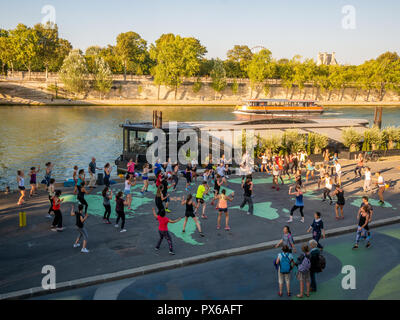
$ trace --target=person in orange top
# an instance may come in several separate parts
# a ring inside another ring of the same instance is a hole
[[[217,227],[218,231],[220,229],[220,225],[222,213],[225,213],[225,230],[228,231],[230,230],[229,223],[228,202],[229,201],[233,201],[234,193],[235,192],[232,192],[232,196],[230,197],[226,195],[226,189],[223,189],[220,194],[216,194],[214,200],[218,200],[218,204],[217,206],[218,210]]]

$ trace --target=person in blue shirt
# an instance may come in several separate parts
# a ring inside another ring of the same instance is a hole
[[[293,187],[291,187],[290,186],[288,195],[295,195],[296,197],[295,204],[292,208],[290,212],[290,217],[288,221],[286,222],[292,222],[293,220],[293,214],[295,210],[299,209],[302,219],[301,217],[301,222],[304,223],[304,215],[303,211],[304,207],[303,194],[299,185],[296,185],[295,190],[296,191],[292,192]]]
[[[322,234],[323,239],[325,239],[325,233],[324,226],[323,222],[321,218],[321,213],[319,212],[315,212],[314,215],[314,219],[307,232],[310,232],[312,229],[312,233],[313,241],[314,239],[317,243],[317,247],[321,249],[322,251],[323,247],[319,242]]]

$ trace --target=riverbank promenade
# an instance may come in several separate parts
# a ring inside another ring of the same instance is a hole
[[[294,198],[288,194],[289,186],[293,184],[294,180],[285,180],[279,191],[272,189],[272,177],[265,173],[254,173],[254,215],[248,215],[246,205],[242,211],[239,207],[243,199],[240,176],[230,176],[227,185],[222,187],[228,194],[235,193],[234,200],[229,204],[230,230],[224,231],[224,218],[220,230],[216,229],[217,212],[215,205],[211,205],[211,195],[206,196],[206,214],[209,219],[200,219],[205,237],[201,237],[195,228],[194,222],[189,218],[186,233],[182,233],[183,221],[168,225],[176,255],[169,255],[167,241],[163,242],[159,251],[154,250],[158,239],[158,224],[152,214],[156,187],[151,183],[148,193],[140,194],[141,181],[132,188],[133,199],[131,212],[127,210],[126,232],[121,234],[115,226],[115,202],[112,201],[111,224],[104,224],[103,219],[104,208],[101,193],[103,187],[99,186],[86,196],[89,216],[86,225],[89,236],[88,247],[89,253],[81,253],[79,248],[72,248],[78,233],[75,226],[75,217],[70,216],[71,206],[78,204],[72,188],[62,188],[64,201],[61,207],[63,218],[64,232],[54,232],[50,230],[51,220],[46,217],[49,205],[47,193],[41,189],[38,196],[29,199],[21,208],[17,206],[18,192],[0,196],[0,263],[0,298],[15,297],[25,298],[46,293],[41,287],[43,265],[55,266],[57,290],[67,290],[189,265],[217,259],[271,248],[282,236],[282,230],[285,225],[290,225],[299,252],[302,241],[311,239],[311,234],[306,232],[313,219],[314,211],[321,212],[328,237],[345,233],[355,235],[344,245],[351,254],[355,237],[356,219],[362,196],[367,195],[374,210],[371,226],[375,227],[400,222],[399,210],[400,206],[400,180],[399,161],[388,161],[368,164],[373,172],[381,171],[389,187],[385,192],[385,205],[378,205],[378,195],[374,192],[365,194],[362,189],[363,180],[353,178],[354,163],[344,163],[342,181],[345,194],[344,220],[335,220],[334,205],[321,201],[322,193],[315,180],[304,183],[305,223],[301,223],[299,212],[295,212],[293,222],[288,223],[289,211],[294,203]],[[171,197],[169,218],[173,219],[184,217],[185,207],[176,199],[187,195],[184,178],[180,178],[177,189],[169,192]],[[358,250],[383,250],[374,245],[374,228],[372,228],[372,246],[367,249],[362,244]],[[26,213],[26,227],[19,227],[19,215],[21,211]],[[203,178],[199,177],[197,182],[192,185],[189,191],[194,195]],[[124,189],[122,184],[112,185],[113,195]],[[273,272],[272,260],[265,262],[265,272]]]

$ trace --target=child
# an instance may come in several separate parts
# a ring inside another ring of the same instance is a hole
[[[161,242],[165,237],[167,241],[169,246],[169,252],[172,256],[173,255],[175,254],[173,250],[172,240],[168,231],[168,223],[174,223],[178,222],[182,219],[181,217],[175,220],[172,220],[165,216],[165,210],[163,210],[157,215],[154,208],[152,208],[153,214],[153,216],[157,219],[159,223],[159,227],[158,229],[160,238],[155,248],[157,250],[161,249],[160,248]]]
[[[304,283],[306,283],[306,296],[309,297],[310,289],[311,278],[310,277],[310,270],[311,264],[309,252],[309,248],[307,244],[303,244],[302,247],[302,255],[299,256],[297,260],[296,265],[298,269],[296,276],[300,283],[300,294],[297,295],[298,299],[303,297],[304,289]]]
[[[284,226],[283,231],[282,239],[275,245],[275,248],[278,248],[280,245],[288,247],[288,252],[293,253],[291,252],[296,253],[296,249],[294,244],[294,240],[290,230],[289,226]]]
[[[79,210],[74,212],[74,208],[72,205],[71,212],[71,216],[75,216],[76,218],[76,225],[78,229],[79,233],[79,234],[73,246],[75,248],[80,246],[80,240],[83,236],[83,245],[81,251],[83,253],[89,253],[89,250],[87,250],[87,246],[88,236],[87,231],[84,226],[84,222],[86,221],[88,217],[88,216],[87,212],[84,217],[82,213],[83,209],[83,205],[79,203],[78,209]]]
[[[319,212],[315,212],[314,217],[314,219],[307,232],[310,232],[312,229],[312,234],[313,238],[317,243],[317,247],[321,249],[322,251],[323,247],[319,242],[322,233],[323,239],[325,239],[325,233],[324,226],[323,222],[321,218],[321,213]]]

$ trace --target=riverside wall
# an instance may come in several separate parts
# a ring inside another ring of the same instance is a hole
[[[105,101],[125,101],[129,100],[158,101],[175,101],[179,104],[191,103],[208,104],[215,102],[217,104],[234,104],[250,98],[297,99],[308,99],[317,100],[323,104],[354,105],[367,104],[388,105],[400,105],[400,96],[393,92],[386,92],[383,100],[379,100],[379,93],[373,90],[369,92],[350,87],[343,90],[324,91],[308,84],[301,90],[295,86],[290,89],[283,87],[281,80],[269,80],[269,92],[260,89],[252,88],[248,79],[227,79],[227,86],[222,92],[218,93],[213,90],[210,78],[187,78],[178,89],[176,97],[173,89],[155,84],[151,76],[134,76],[128,75],[125,82],[122,75],[114,75],[112,89],[101,99]],[[99,93],[91,91],[84,96],[74,97],[63,91],[63,85],[56,74],[49,73],[47,80],[44,72],[32,73],[30,79],[27,72],[15,72],[5,77],[0,77],[0,103],[13,102],[19,102],[23,104],[25,100],[40,103],[45,103],[55,95],[50,88],[57,85],[59,95],[65,98],[73,98],[82,101],[100,98]],[[195,93],[194,84],[197,80],[202,83],[200,90]],[[233,89],[235,81],[238,85],[236,93]]]

